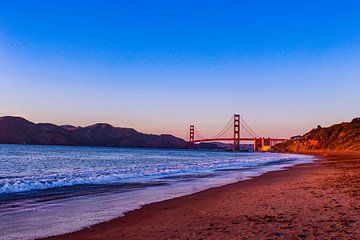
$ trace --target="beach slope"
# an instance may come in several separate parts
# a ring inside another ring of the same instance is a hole
[[[360,239],[360,153],[321,153],[320,160],[313,163],[296,166],[284,171],[270,172],[256,178],[208,190],[191,195],[147,205],[138,210],[128,212],[125,216],[73,233],[46,239],[108,239],[212,239],[272,239],[276,238],[285,239],[333,239]]]

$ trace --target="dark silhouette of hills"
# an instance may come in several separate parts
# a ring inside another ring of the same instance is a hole
[[[187,147],[187,142],[184,140],[167,134],[157,135],[141,133],[131,128],[125,128],[115,127],[105,123],[100,123],[85,127],[77,127],[69,125],[58,126],[50,123],[42,123],[36,124],[20,117],[4,116],[6,117],[0,117],[0,143],[17,144],[32,144],[55,145],[88,146],[130,147],[168,148],[183,148]]]
[[[300,152],[323,151],[360,151],[360,118],[355,118],[350,122],[346,122],[338,124],[333,125],[329,127],[324,128],[320,126],[301,136],[295,136],[293,139],[281,144],[276,145],[272,150],[276,151],[287,152]]]

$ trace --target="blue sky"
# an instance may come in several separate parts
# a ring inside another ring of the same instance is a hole
[[[319,124],[326,126],[336,122],[348,121],[359,115],[360,97],[360,3],[355,1],[294,1],[219,1],[105,1],[20,1],[1,0],[0,5],[0,115],[19,115],[36,122],[53,122],[59,124],[87,125],[96,122],[108,122],[116,126],[134,127],[139,130],[151,133],[171,133],[184,138],[189,124],[195,124],[204,135],[212,136],[225,125],[233,113],[240,113],[257,133],[262,136],[287,137],[304,132]]]

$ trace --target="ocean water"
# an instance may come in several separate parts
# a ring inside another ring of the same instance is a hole
[[[280,170],[293,165],[312,162],[316,158],[309,156],[290,154],[209,151],[152,149],[85,147],[19,145],[0,145],[0,240],[19,239],[32,239],[75,231],[100,222],[109,220],[122,215],[127,211],[139,208],[145,204],[160,201],[190,194],[214,187],[255,177],[269,171]]]

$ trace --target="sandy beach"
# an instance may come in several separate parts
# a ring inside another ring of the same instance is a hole
[[[45,239],[77,239],[181,239],[360,239],[360,153],[340,153],[317,153],[320,159],[314,163],[299,165],[283,171],[270,172],[256,178],[208,190],[191,195],[147,205],[137,210],[129,212],[124,216],[80,231],[60,236]]]

